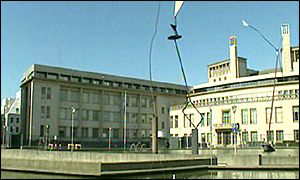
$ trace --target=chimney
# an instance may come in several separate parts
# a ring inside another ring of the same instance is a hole
[[[229,40],[230,48],[230,70],[232,78],[233,79],[239,78],[238,64],[237,47],[237,41],[236,36],[231,36]]]
[[[289,25],[287,24],[282,24],[281,26],[282,44],[282,53],[283,69],[283,73],[285,74],[293,71],[291,56],[290,38]]]

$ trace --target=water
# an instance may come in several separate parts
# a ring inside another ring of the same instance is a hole
[[[238,170],[195,170],[191,171],[177,171],[175,174],[176,179],[299,179],[299,171],[291,170],[291,171],[257,170],[242,170],[244,171]],[[172,179],[174,173],[170,172],[150,173],[130,175],[101,176],[100,177],[82,176],[58,175],[51,174],[33,173],[22,172],[6,171],[1,171],[1,179],[109,179],[168,179]]]

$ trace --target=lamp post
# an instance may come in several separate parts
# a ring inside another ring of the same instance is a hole
[[[109,149],[111,149],[111,127],[109,127]]]
[[[71,126],[71,152],[73,152],[74,139],[73,135],[74,136],[73,126],[74,120],[75,109],[76,108],[72,107],[72,111]]]
[[[259,30],[248,23],[247,21],[243,20],[242,21],[243,25],[252,29],[258,33],[276,52],[276,59],[274,76],[274,82],[272,94],[271,106],[271,110],[269,124],[269,134],[267,136],[267,143],[270,143],[265,145],[264,150],[267,151],[271,151],[269,152],[275,151],[275,148],[271,146],[270,142],[271,138],[271,133],[270,129],[271,127],[271,123],[273,111],[274,101],[275,89],[276,79],[277,69],[279,58],[279,48],[277,48],[262,34]],[[266,146],[266,150],[265,148]]]
[[[233,132],[233,136],[234,142],[233,140],[234,146],[234,153],[237,154],[237,145],[236,141],[237,143],[236,130],[235,115],[235,114],[237,107],[238,106],[233,105],[232,107],[232,111],[234,115],[234,123],[233,121],[234,125]]]

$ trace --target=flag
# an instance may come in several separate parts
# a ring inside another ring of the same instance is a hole
[[[175,4],[174,17],[178,16],[177,15],[177,14],[181,8],[183,4],[183,1],[175,1]]]

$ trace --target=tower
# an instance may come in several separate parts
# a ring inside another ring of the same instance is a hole
[[[231,36],[229,40],[230,48],[230,68],[232,80],[233,79],[239,78],[238,64],[237,49],[237,41],[236,36]]]
[[[282,53],[283,69],[283,73],[285,74],[293,71],[292,61],[291,56],[290,37],[289,26],[288,24],[284,24],[282,25],[281,26],[282,44]]]

